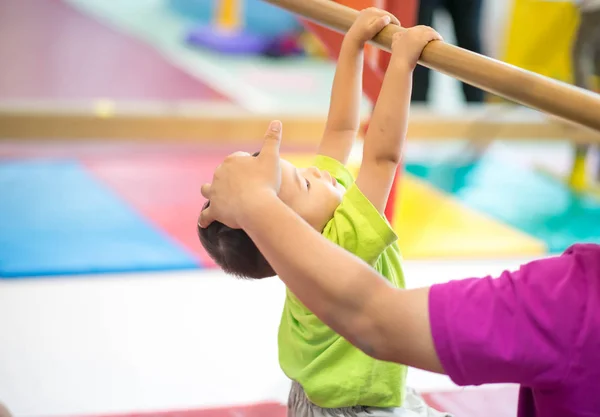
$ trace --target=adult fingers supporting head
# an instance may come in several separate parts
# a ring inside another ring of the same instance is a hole
[[[210,199],[211,185],[210,183],[204,183],[201,188],[201,192],[202,196],[208,199]]]
[[[230,154],[226,157],[224,162],[226,162],[237,157],[244,156],[249,156],[251,155],[247,152],[241,151],[237,151]],[[217,168],[218,170],[218,167]]]
[[[205,228],[213,222],[215,218],[212,218],[212,212],[210,204],[211,185],[210,183],[206,183],[202,185],[201,190],[202,195],[208,200],[204,205],[199,217],[198,221],[198,225],[203,228]]]
[[[201,228],[205,228],[207,227],[215,220],[212,215],[212,210],[213,208],[209,206],[209,207],[203,210],[200,214],[199,221],[198,219],[198,224]]]

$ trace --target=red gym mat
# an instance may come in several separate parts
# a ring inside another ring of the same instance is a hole
[[[286,417],[286,407],[277,403],[263,403],[251,405],[234,407],[220,408],[189,410],[168,411],[156,412],[134,413],[114,415],[104,415],[84,416],[87,417]]]
[[[0,25],[2,32],[0,39],[0,61],[2,65],[2,75],[0,79],[0,99],[89,99],[104,98],[134,100],[140,99],[163,100],[228,100],[198,80],[168,63],[158,52],[144,43],[103,25],[73,9],[60,0],[1,0],[0,5]]]
[[[456,417],[516,417],[518,398],[518,386],[487,386],[482,388],[434,393],[424,393],[423,397],[428,404],[436,409],[451,413]]]
[[[489,387],[437,393],[422,394],[424,398],[432,407],[452,414],[456,417],[515,417],[518,391],[516,386],[503,386],[501,387]],[[272,402],[261,403],[241,406],[202,409],[131,413],[123,414],[84,416],[88,417],[286,417],[286,406]]]
[[[115,156],[108,158],[83,158],[84,163],[95,176],[104,182],[125,201],[144,217],[152,222],[201,261],[205,267],[211,267],[215,265],[201,247],[197,236],[196,227],[198,215],[204,200],[200,192],[201,183],[210,182],[215,168],[223,159],[224,155],[220,153],[186,154],[163,154],[157,153],[141,157],[133,155]]]

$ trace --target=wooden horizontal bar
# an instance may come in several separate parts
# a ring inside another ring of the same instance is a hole
[[[424,50],[419,63],[425,66],[480,88],[486,91],[515,102],[582,125],[594,130],[600,132],[600,95],[543,76],[440,41],[430,43]],[[358,11],[330,0],[264,0],[267,2],[302,16],[317,23],[343,33],[348,31],[358,15]],[[372,44],[390,52],[394,33],[407,30],[396,25],[389,25],[375,37]]]
[[[69,103],[20,101],[16,102],[0,102],[0,139],[56,139],[79,140],[83,139],[208,142],[218,144],[256,143],[260,141],[269,122],[273,119],[281,119],[284,125],[284,139],[286,144],[295,145],[317,144],[321,138],[326,120],[326,115],[289,116],[252,114],[235,106],[203,103],[102,102]],[[454,140],[489,141],[498,139],[507,140],[567,140],[584,143],[600,143],[600,133],[551,119],[538,112],[521,107],[502,105],[471,106],[452,113],[438,112],[417,106],[412,107],[409,125],[409,140]]]
[[[145,140],[206,141],[225,144],[256,141],[263,136],[271,118],[251,114],[235,106],[204,103],[113,103],[104,101],[91,103],[54,103],[36,102],[0,103],[0,138],[11,139],[105,139],[110,140],[133,139]],[[324,129],[325,121],[324,117],[308,115],[304,117],[279,117],[286,127],[286,140],[291,144],[302,144],[320,138]]]

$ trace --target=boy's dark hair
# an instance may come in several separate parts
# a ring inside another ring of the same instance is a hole
[[[242,229],[233,229],[219,222],[215,221],[205,228],[201,228],[198,224],[198,233],[201,244],[213,260],[227,273],[243,278],[259,279],[269,277],[276,275],[273,269],[248,235]],[[211,201],[207,201],[202,209],[203,210],[209,207]],[[258,156],[259,152],[257,152],[252,156]]]

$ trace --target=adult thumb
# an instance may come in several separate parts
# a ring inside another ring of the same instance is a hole
[[[279,159],[279,151],[281,142],[282,132],[282,123],[279,121],[272,121],[265,135],[263,146],[259,156],[259,158],[263,156],[271,158],[275,157]]]

